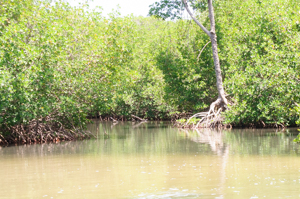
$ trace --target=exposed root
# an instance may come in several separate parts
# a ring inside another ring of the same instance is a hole
[[[51,142],[68,141],[78,139],[82,139],[89,138],[93,135],[89,132],[85,131],[75,128],[72,124],[73,128],[71,129],[66,127],[61,123],[57,121],[49,116],[46,117],[41,119],[31,121],[27,124],[21,124],[5,128],[7,129],[2,129],[2,132],[9,132],[9,135],[5,136],[0,134],[0,145],[7,144],[27,144],[40,143]]]
[[[221,112],[225,110],[226,110],[226,104],[224,103],[223,102],[221,98],[218,98],[217,100],[210,105],[210,108],[208,112],[202,112],[195,114],[188,119],[184,124],[179,124],[178,122],[177,126],[181,128],[190,128],[194,129],[201,128],[219,128],[230,127],[231,129],[231,126],[225,125],[223,123],[224,118],[221,116]],[[198,118],[198,120],[196,120],[192,121],[193,118]]]

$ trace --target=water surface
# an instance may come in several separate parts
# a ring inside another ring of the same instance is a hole
[[[297,133],[296,129],[290,129],[283,132],[272,129],[262,130],[237,130],[215,131],[205,130],[195,131],[172,128],[168,123],[159,122],[136,124],[130,122],[117,124],[96,122],[88,127],[98,139],[50,144],[4,147],[0,148],[0,160],[1,164],[0,175],[0,198],[60,198],[69,199],[118,198],[125,199],[160,198],[300,198],[300,152],[299,145],[292,142]]]

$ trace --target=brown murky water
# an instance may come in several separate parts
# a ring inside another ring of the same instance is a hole
[[[104,198],[138,199],[145,198],[226,198],[230,199],[241,198],[300,198],[300,150],[299,145],[292,142],[297,132],[295,128],[281,133],[274,130],[235,130],[219,132],[211,131],[184,131],[172,128],[168,123],[146,123],[138,125],[129,123],[117,124],[96,122],[88,127],[97,137],[97,139],[65,143],[6,147],[0,148],[0,161],[1,165],[0,174],[0,198],[10,199],[33,198],[93,199]],[[108,136],[104,134],[105,130]]]

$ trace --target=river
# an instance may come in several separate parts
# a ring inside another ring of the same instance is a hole
[[[1,165],[0,174],[0,198],[6,199],[39,198],[87,199],[112,198],[120,199],[193,198],[226,198],[230,199],[251,198],[300,198],[300,145],[292,142],[297,133],[297,129],[290,129],[283,131],[272,129],[244,129],[219,131],[205,130],[181,130],[173,127],[168,122],[151,122],[139,124],[128,122],[115,124],[108,122],[103,123],[96,121],[87,128],[95,135],[97,139],[69,142],[63,142],[56,144],[44,144],[4,147],[0,148],[0,161]]]

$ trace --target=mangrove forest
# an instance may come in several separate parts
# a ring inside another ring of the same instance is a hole
[[[138,118],[145,120],[178,120],[184,124],[190,116],[197,115],[189,121],[194,124],[215,119],[223,125],[233,127],[269,127],[282,128],[300,125],[300,0],[198,0],[189,1],[183,0],[161,0],[150,6],[148,17],[139,17],[131,15],[123,17],[116,11],[107,16],[102,14],[102,8],[90,8],[86,2],[75,7],[65,1],[35,0],[0,0],[0,144],[29,143],[81,139],[93,136],[85,129],[91,118],[98,118],[102,120],[127,121]],[[188,11],[190,17],[182,17],[182,11]]]

